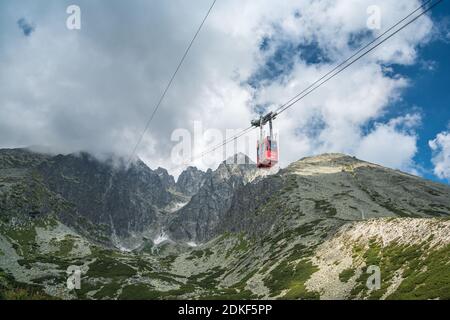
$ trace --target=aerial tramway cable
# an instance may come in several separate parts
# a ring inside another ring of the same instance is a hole
[[[418,11],[425,7],[429,3],[434,0],[428,0],[417,8],[411,12],[406,16],[395,24],[393,25],[377,37],[354,53],[349,57],[342,62],[320,78],[314,82],[295,96],[280,106],[275,112],[276,113],[291,102],[311,88],[325,78],[341,67],[364,50],[387,34]]]
[[[163,92],[153,110],[151,114],[149,119],[146,124],[143,131],[134,147],[133,151],[130,155],[127,165],[128,166],[131,162],[145,134],[149,128],[152,121],[155,115],[163,101],[173,82],[176,76],[188,54],[194,42],[199,34],[201,30],[212,10],[217,0],[213,0],[207,12],[186,49],[175,70],[167,84]]]
[[[419,18],[424,15],[443,1],[444,0],[438,0],[427,7],[433,0],[429,0],[400,20],[380,35],[364,46],[331,70],[292,98],[273,111],[265,115],[267,122],[288,109],[329,81],[384,43],[405,28],[414,22]],[[203,152],[196,156],[192,157],[191,161],[193,161],[217,150],[230,142],[235,140],[259,126],[252,122],[253,125],[243,130],[239,133],[227,139],[221,143]],[[400,25],[416,13],[423,8],[421,13],[410,20],[399,28],[395,30],[394,29]],[[382,39],[385,35],[388,35],[386,38]],[[393,30],[393,33],[387,34]],[[380,42],[375,43],[380,40]]]
[[[338,71],[319,83],[309,91],[303,93],[298,95],[287,104],[284,105],[276,114],[280,114],[297,103],[299,101],[307,96],[321,86],[339,74],[358,61],[363,57],[377,48],[396,34],[414,22],[419,18],[436,6],[444,0],[439,0],[433,4],[425,10],[402,26],[380,42],[375,45],[364,52],[342,68]]]

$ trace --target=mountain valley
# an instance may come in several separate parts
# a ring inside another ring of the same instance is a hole
[[[225,161],[215,170],[201,171],[193,167],[187,168],[176,181],[163,167],[152,171],[140,159],[128,167],[114,160],[103,162],[86,153],[53,156],[36,153],[25,149],[1,149],[0,154],[0,297],[7,299],[378,299],[450,299],[450,187],[341,154],[326,154],[302,159],[283,169],[269,172],[259,169],[243,154],[240,162]],[[67,289],[68,269],[71,265],[78,267],[81,273],[81,289]],[[381,269],[381,286],[370,290],[367,285],[371,265]]]

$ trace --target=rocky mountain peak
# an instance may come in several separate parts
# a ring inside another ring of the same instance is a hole
[[[232,165],[254,165],[255,163],[245,154],[241,152],[238,153],[228,158],[224,161],[222,162],[223,164]]]
[[[159,167],[154,171],[157,175],[158,175],[163,185],[166,189],[171,189],[175,188],[175,184],[176,185],[174,177],[170,175],[166,169]]]
[[[0,169],[8,169],[12,168],[17,169],[28,169],[34,167],[38,165],[48,158],[50,157],[48,155],[33,152],[27,149],[0,149]]]
[[[221,163],[218,168],[214,171],[212,176],[216,181],[221,180],[228,180],[234,177],[242,178],[244,183],[247,183],[255,179],[262,171],[258,170],[255,163],[246,155],[242,153],[237,153]]]
[[[180,175],[176,183],[176,190],[186,195],[191,196],[197,193],[204,181],[206,173],[200,170],[195,167],[190,166],[184,170]]]
[[[26,176],[16,184],[26,187],[32,183],[35,190],[37,182],[43,193],[49,193],[55,198],[63,198],[68,208],[59,209],[55,212],[65,223],[76,227],[79,223],[80,217],[96,225],[101,225],[111,235],[116,235],[124,238],[135,232],[141,231],[155,222],[158,209],[167,206],[172,200],[172,195],[167,191],[161,178],[144,163],[140,160],[135,161],[128,169],[115,158],[109,158],[102,161],[86,152],[81,152],[72,154],[49,157],[34,167],[30,177]],[[39,208],[46,208],[50,206],[47,200],[42,200],[36,199]],[[15,161],[20,161],[19,156]]]
[[[285,172],[303,176],[308,176],[326,174],[330,174],[349,171],[350,172],[361,167],[371,167],[375,168],[380,166],[360,160],[356,158],[345,154],[337,153],[327,153],[325,154],[303,158],[293,163],[286,168]]]

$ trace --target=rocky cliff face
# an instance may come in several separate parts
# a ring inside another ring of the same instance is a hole
[[[16,208],[24,207],[28,215],[56,214],[62,221],[76,228],[81,228],[82,222],[90,223],[105,231],[103,236],[110,237],[115,236],[125,238],[136,232],[141,232],[156,222],[158,211],[169,204],[172,200],[172,195],[167,189],[167,182],[171,178],[161,177],[150,169],[142,162],[138,161],[127,168],[113,164],[113,161],[101,162],[86,153],[70,155],[40,156],[25,150],[2,150],[0,154],[5,158],[12,158],[16,160],[2,163],[5,168],[8,163],[9,168],[3,170],[3,176],[20,173],[15,180],[7,179],[12,182],[8,189],[2,195],[4,200],[2,206],[3,211],[12,212],[8,208],[12,207]],[[23,165],[27,169],[20,169]]]
[[[292,213],[303,216],[307,219],[321,218],[327,219],[330,224],[341,220],[348,221],[384,217],[444,217],[450,215],[449,187],[421,179],[417,177],[383,167],[340,154],[329,154],[320,156],[302,159],[277,173],[264,176],[264,171],[256,170],[254,165],[230,165],[222,163],[187,205],[178,212],[179,214],[172,222],[169,229],[175,239],[203,242],[211,239],[225,232],[243,232],[251,234],[263,234],[270,231],[277,221],[284,219]]]
[[[210,175],[210,171],[207,173],[190,166],[180,174],[176,184],[176,190],[183,194],[188,196],[192,196],[196,194],[199,190],[203,183],[206,177]]]
[[[176,185],[174,177],[169,174],[166,169],[159,167],[154,171],[158,176],[163,186],[166,190],[171,190],[175,189]]]
[[[306,158],[294,163],[277,174],[255,182],[239,189],[234,195],[229,209],[218,227],[218,233],[227,231],[252,233],[256,231],[261,233],[267,232],[279,217],[284,218],[294,212],[307,218],[321,218],[330,221],[342,220],[353,221],[383,217],[445,217],[450,215],[449,187],[421,179],[417,177],[383,167],[340,154],[328,154],[316,157]]]
[[[240,162],[245,164],[236,164],[231,161],[225,161],[214,171],[209,171],[205,176],[202,184],[198,191],[191,199],[189,203],[178,211],[176,216],[170,223],[168,229],[172,237],[177,240],[197,242],[202,242],[211,239],[215,234],[215,229],[223,219],[223,215],[229,210],[232,202],[233,196],[237,190],[253,179],[256,175],[257,169],[255,165],[250,163],[250,161]]]
[[[43,182],[42,178],[35,168],[49,160],[51,157],[44,155],[34,153],[24,149],[13,149],[11,150],[0,150],[0,217],[13,217],[15,222],[19,224],[35,218],[45,216],[63,210],[73,213],[73,210],[67,202],[56,194],[50,191]]]
[[[83,153],[79,155],[55,156],[35,169],[41,174],[44,182],[52,192],[59,194],[66,200],[75,205],[79,215],[96,224],[101,224],[110,228],[111,232],[121,237],[125,237],[134,232],[139,232],[156,221],[156,212],[171,202],[171,195],[165,188],[165,180],[161,180],[158,174],[149,169],[143,162],[138,161],[127,168],[123,167],[116,167],[112,164],[100,162],[87,154]]]
[[[264,232],[276,221],[290,212],[296,212],[305,216],[349,220],[382,217],[433,217],[447,216],[450,212],[448,187],[397,171],[388,169],[341,154],[331,154],[303,159],[276,173],[259,170],[245,155],[238,155],[225,161],[214,171],[203,172],[192,167],[185,170],[176,182],[163,167],[153,171],[139,160],[128,168],[112,160],[101,162],[87,154],[49,156],[37,154],[26,150],[2,150],[0,164],[4,182],[1,186],[4,211],[13,211],[19,208],[28,216],[56,213],[63,221],[76,227],[81,219],[102,227],[109,236],[128,237],[154,225],[167,230],[169,237],[179,241],[205,242],[224,232]],[[275,220],[264,212],[276,212]]]

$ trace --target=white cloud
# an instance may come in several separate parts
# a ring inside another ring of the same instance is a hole
[[[417,137],[412,129],[421,123],[419,114],[412,114],[390,120],[387,124],[377,124],[374,130],[362,138],[359,145],[355,151],[356,156],[369,161],[387,166],[392,168],[396,168],[416,174],[418,172],[412,160],[417,152]]]
[[[437,135],[435,139],[429,141],[429,145],[433,152],[432,162],[434,165],[434,172],[438,177],[442,179],[446,179],[450,180],[450,132],[442,132]]]
[[[49,145],[59,152],[68,152],[83,149],[94,153],[113,152],[126,156],[131,152],[156,102],[182,53],[210,4],[209,0],[190,2],[181,0],[121,2],[79,0],[83,22],[81,31],[70,31],[65,28],[65,8],[63,3],[38,4],[34,1],[4,2],[0,3],[0,70],[0,148],[33,145]],[[367,7],[374,1],[246,0],[218,1],[138,150],[138,154],[153,167],[159,166],[171,167],[170,153],[174,143],[170,141],[171,133],[177,128],[193,129],[193,121],[201,121],[205,128],[227,129],[246,128],[255,115],[252,108],[258,104],[267,105],[280,104],[293,96],[329,70],[354,50],[350,40],[356,35],[366,32]],[[417,61],[417,46],[428,41],[432,26],[431,19],[424,17],[391,39],[375,51],[278,118],[275,124],[280,134],[282,164],[287,164],[306,155],[330,151],[357,153],[393,167],[404,168],[411,160],[414,153],[411,144],[414,134],[388,122],[378,126],[365,137],[361,128],[385,115],[409,84],[409,80],[400,75],[384,72],[389,63],[411,64]],[[263,86],[256,89],[246,84],[248,78],[260,71],[275,48],[287,42],[295,46],[313,41],[329,59],[321,63],[309,64],[297,56],[293,61],[291,72],[278,79],[271,79]],[[420,5],[418,0],[380,0],[383,30]],[[370,151],[383,148],[379,140],[382,135],[390,135],[405,144],[404,157]],[[17,30],[16,20],[25,15],[39,26],[31,37],[23,37]],[[269,52],[259,51],[260,41],[265,36],[272,40]],[[220,152],[213,156],[218,160],[224,158]]]

